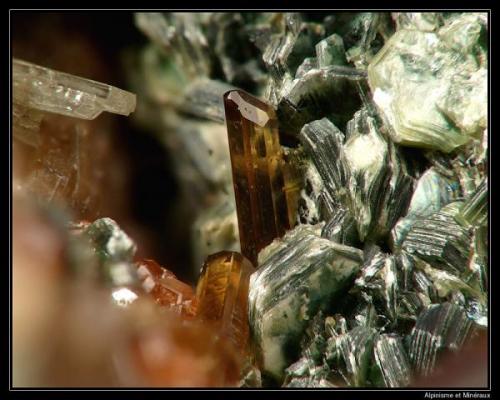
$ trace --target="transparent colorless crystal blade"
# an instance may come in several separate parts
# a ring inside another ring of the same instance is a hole
[[[135,110],[136,102],[136,95],[106,84],[56,71],[24,61],[17,59],[13,59],[13,96],[14,102],[30,108],[85,119],[94,119],[103,111],[124,115],[128,115]]]

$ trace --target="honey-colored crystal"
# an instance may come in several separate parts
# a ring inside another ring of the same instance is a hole
[[[224,104],[229,143],[238,219],[241,247],[242,254],[256,266],[258,252],[276,238],[281,236],[294,224],[295,214],[292,210],[297,199],[289,190],[295,189],[294,183],[286,182],[285,166],[282,149],[279,140],[278,121],[273,108],[260,100],[240,90],[228,91],[224,96]]]
[[[248,318],[248,302],[249,280],[250,276],[255,270],[250,261],[240,254],[235,252],[223,251],[210,256],[205,261],[197,287],[196,294],[198,301],[198,308],[197,315],[204,321],[210,322],[217,327],[221,335],[228,338],[240,352],[244,353],[248,342],[249,333]]]

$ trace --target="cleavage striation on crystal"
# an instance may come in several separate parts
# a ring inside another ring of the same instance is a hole
[[[254,341],[263,371],[277,379],[282,379],[285,367],[291,363],[299,348],[299,341],[310,319],[320,310],[330,307],[332,301],[344,292],[349,281],[356,274],[362,261],[362,251],[355,248],[338,244],[320,237],[321,228],[317,226],[300,225],[287,233],[282,239],[277,239],[259,254],[260,268],[251,276],[249,298],[249,317]]]

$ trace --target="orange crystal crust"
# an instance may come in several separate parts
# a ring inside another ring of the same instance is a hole
[[[279,141],[278,122],[273,108],[260,100],[240,90],[228,91],[224,96],[224,104],[235,194],[242,254],[256,266],[258,252],[276,238],[282,236],[294,223],[294,212],[289,212],[295,205],[287,203],[287,199],[296,199],[288,193],[293,185],[287,184],[284,169],[284,162],[282,149]]]
[[[223,251],[208,257],[203,267],[197,287],[196,294],[198,301],[198,316],[204,321],[210,321],[217,327],[222,336],[227,337],[242,354],[246,351],[249,336],[248,313],[248,296],[250,276],[255,270],[250,261],[240,254],[235,252]]]
[[[196,312],[196,301],[193,289],[188,285],[178,280],[174,274],[158,265],[154,260],[144,259],[136,264],[139,277],[141,279],[143,288],[146,292],[151,294],[157,303],[161,306],[170,308],[180,314],[187,317],[194,317]]]

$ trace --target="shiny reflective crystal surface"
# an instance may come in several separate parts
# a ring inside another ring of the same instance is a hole
[[[237,211],[241,246],[241,251],[252,263],[256,264],[258,251],[271,242],[274,238],[282,236],[292,225],[289,215],[289,210],[293,210],[296,206],[288,194],[293,187],[293,183],[285,181],[283,153],[279,141],[278,123],[275,112],[271,106],[252,96],[242,91],[228,91],[224,96],[225,115],[228,134]]]
[[[240,352],[246,353],[249,337],[249,330],[247,314],[249,282],[250,276],[255,270],[251,263],[240,253],[224,251],[209,256],[203,266],[196,290],[198,305],[197,314],[199,318],[216,326],[221,336],[231,341]]]
[[[21,60],[13,59],[13,97],[14,103],[18,103],[33,109],[66,115],[84,119],[94,119],[103,111],[126,115],[134,111],[136,104],[136,98],[133,94],[106,84],[56,71]]]
[[[36,15],[46,25],[24,47],[39,55],[40,65],[31,64],[31,51],[15,50],[12,64],[13,188],[14,383],[21,386],[204,387],[389,388],[412,387],[487,387],[487,331],[490,323],[489,148],[487,85],[489,74],[489,15],[485,12],[323,12],[139,12],[127,21],[142,40],[135,46],[118,33],[120,47],[100,54],[84,46],[80,63],[73,35],[81,26],[71,24],[67,35],[48,36],[55,20]],[[113,169],[124,145],[133,156]],[[91,34],[100,48],[116,42]],[[125,29],[125,20],[116,13],[112,26]],[[91,66],[111,62],[108,75]],[[134,111],[133,119],[116,117],[102,111],[126,115]],[[165,213],[138,204],[160,204]],[[64,36],[68,46],[50,48]],[[121,82],[125,92],[103,82]],[[64,22],[73,20],[71,14],[59,14]],[[110,60],[123,50],[124,58]],[[101,21],[109,30],[108,16]],[[104,83],[83,78],[95,76]]]

